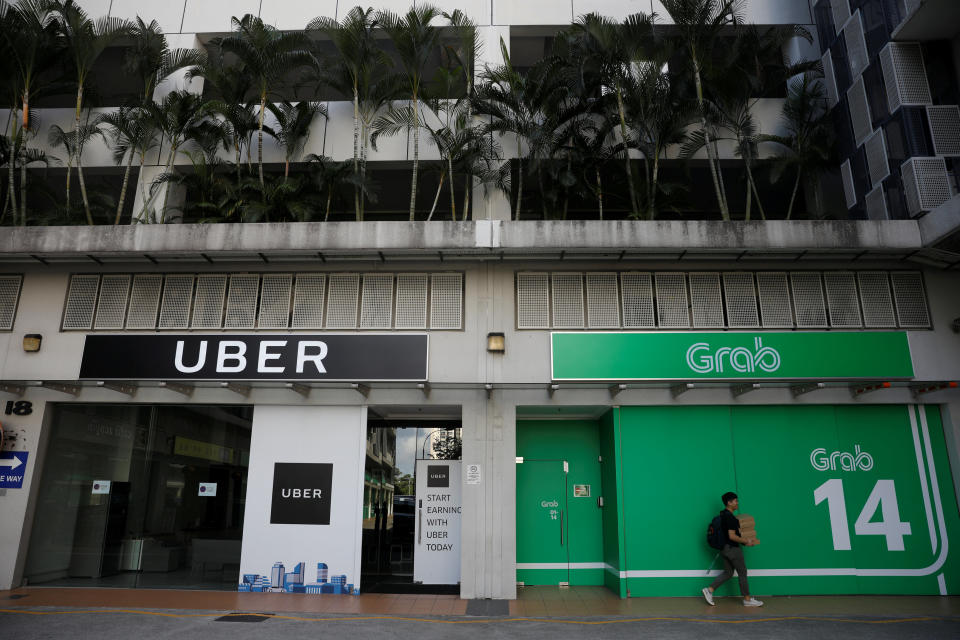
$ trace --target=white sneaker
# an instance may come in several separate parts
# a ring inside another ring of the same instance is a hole
[[[763,606],[763,602],[752,597],[743,600],[743,605],[746,607],[758,607]]]
[[[715,604],[713,597],[713,595],[708,588],[703,588],[702,592],[704,597],[706,601],[709,605],[714,606]]]

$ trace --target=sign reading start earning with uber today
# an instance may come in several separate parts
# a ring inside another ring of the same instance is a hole
[[[428,336],[423,334],[217,335],[191,334],[187,335],[86,335],[79,379],[112,380],[276,380],[337,381],[423,381],[427,379]]]

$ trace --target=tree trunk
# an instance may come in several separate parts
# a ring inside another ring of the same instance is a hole
[[[88,224],[92,226],[94,223],[91,213],[82,170],[82,146],[79,133],[80,123],[80,114],[82,106],[82,100],[84,91],[82,83],[79,83],[75,112],[74,147],[74,152],[76,155],[76,163],[78,174],[78,181],[80,185],[81,193],[84,209]]]
[[[449,184],[451,211],[452,220],[456,222],[457,218],[455,203],[455,189],[452,159],[448,152],[447,162],[448,166]]]
[[[25,158],[20,167],[20,184],[21,196],[20,200],[21,212],[21,226],[26,226],[27,214],[27,171],[26,160]]]
[[[618,87],[617,92],[617,97],[618,113],[620,122],[621,136],[624,146],[625,168],[627,176],[629,191],[631,212],[637,216],[637,206],[636,191],[632,171],[629,153],[627,129],[626,126],[625,112],[620,89]]]
[[[746,182],[745,209],[744,220],[748,222],[751,218],[752,198],[751,184],[748,177]]]
[[[160,219],[161,224],[165,223],[166,212],[169,206],[168,201],[170,186],[170,182],[168,179],[165,184],[163,201]],[[171,141],[171,147],[168,155],[168,159],[166,164],[164,173],[169,175],[177,149],[179,145],[174,145]]]
[[[517,195],[515,215],[514,219],[518,220],[521,212],[521,207],[523,183],[523,172],[522,157],[520,154],[520,147],[519,136],[518,138],[518,176]]]
[[[360,178],[360,188],[363,189],[366,183],[367,160],[369,139],[367,123],[363,123],[361,151]],[[360,221],[364,221],[366,198],[361,191],[360,212]]]
[[[11,133],[9,143],[8,199],[11,205],[12,218],[16,226],[18,209],[15,190],[15,172],[17,152],[16,149],[16,134],[17,118],[12,118]]]
[[[125,199],[128,187],[129,177],[134,155],[134,151],[131,147],[130,152],[130,156],[125,170],[118,204],[116,214],[114,225],[119,225],[125,201]]]
[[[464,190],[464,202],[462,212],[462,220],[465,221],[468,219],[468,215],[470,202],[472,182],[473,178],[470,174],[465,175]]]
[[[264,189],[263,163],[262,159],[263,141],[263,127],[265,112],[266,92],[261,93],[260,108],[258,123],[258,172],[261,189]]]
[[[414,134],[414,153],[411,186],[409,220],[412,222],[415,218],[415,209],[417,186],[419,155],[419,136],[420,132],[418,95],[414,92],[413,96]]]
[[[354,111],[353,118],[354,132],[353,157],[354,177],[359,176],[359,170],[360,142],[359,103],[358,88],[355,80],[353,90],[353,103]],[[360,204],[361,192],[360,185],[354,184],[355,219],[360,222],[361,216]]]
[[[718,169],[718,162],[714,155],[714,151],[712,147],[704,109],[703,91],[700,72],[700,66],[695,51],[691,50],[692,61],[693,63],[698,107],[700,114],[701,125],[703,129],[704,135],[705,147],[707,152],[711,175],[720,212],[723,220],[730,221],[729,212],[721,192]]]
[[[77,169],[78,175],[78,182],[80,186],[81,194],[87,219],[89,225],[94,225],[88,199],[82,167],[82,164],[78,155]]]
[[[446,176],[445,170],[441,175],[441,176],[432,206],[427,218],[427,221],[430,221],[438,203],[439,198],[442,191],[443,186]]]
[[[791,219],[793,209],[801,178],[802,171],[798,168],[797,174],[788,207],[786,218],[787,220]]]
[[[29,86],[26,86],[24,90],[22,108],[22,127],[25,131],[29,131],[29,95],[30,93]]]
[[[652,180],[652,187],[648,219],[653,220],[656,214],[656,200],[658,188],[659,162],[659,151],[658,149],[654,161]]]
[[[331,205],[332,196],[333,190],[331,184],[328,188],[328,192],[326,200],[326,205],[324,221],[327,222],[329,218]]]

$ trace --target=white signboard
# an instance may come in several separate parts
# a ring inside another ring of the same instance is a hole
[[[91,492],[93,494],[109,494],[110,492],[111,481],[107,480],[94,480],[92,485]]]
[[[198,492],[198,496],[203,497],[215,497],[217,492],[217,483],[199,483]]]
[[[465,467],[465,484],[472,485],[479,485],[481,482],[481,464],[467,464]]]
[[[414,572],[414,582],[426,584],[455,584],[460,582],[461,534],[461,460],[417,460],[416,465],[416,506]]]

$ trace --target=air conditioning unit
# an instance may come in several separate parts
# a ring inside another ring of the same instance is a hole
[[[927,116],[935,155],[940,156],[960,156],[960,105],[937,105],[926,107]]]
[[[900,167],[908,211],[913,217],[934,209],[950,199],[952,195],[944,159],[937,157],[915,157],[907,160]]]
[[[879,185],[865,195],[864,200],[868,219],[873,220],[885,220],[889,219],[889,215],[884,192],[882,185]]]
[[[876,187],[890,174],[890,170],[885,138],[883,129],[878,129],[865,141],[865,149],[868,169],[872,186]]]
[[[892,115],[902,106],[917,106],[930,105],[932,101],[920,43],[910,43],[890,42],[881,50],[879,55],[887,96],[889,111]]]

